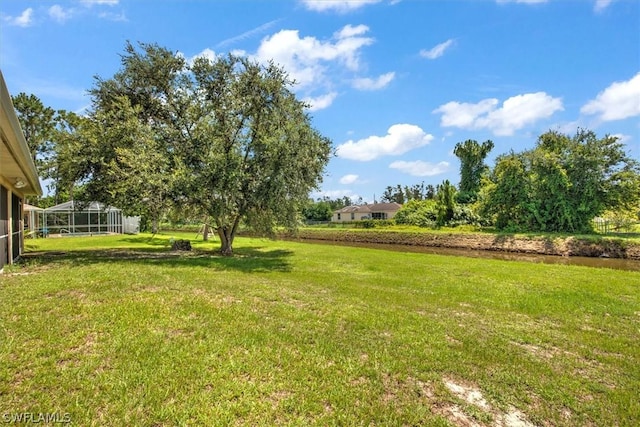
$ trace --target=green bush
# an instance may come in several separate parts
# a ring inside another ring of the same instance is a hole
[[[461,225],[467,225],[478,226],[483,225],[483,222],[481,216],[475,212],[475,210],[469,205],[455,205],[454,208],[453,218],[448,225],[453,227]]]
[[[413,225],[423,227],[435,227],[438,213],[437,202],[433,200],[425,200],[421,201],[413,200],[405,204],[397,213],[394,218],[397,224]]]
[[[434,200],[427,200],[419,201],[413,200],[404,205],[394,218],[397,224],[412,225],[427,228],[435,228],[439,225],[438,221],[439,209],[439,203]],[[452,218],[444,223],[445,226],[453,227],[462,225],[481,226],[490,225],[490,221],[480,216],[476,211],[473,205],[464,205],[454,204]]]
[[[354,223],[355,228],[359,228],[370,229],[381,227],[387,227],[395,225],[396,221],[392,219],[390,220],[367,219],[367,220],[358,221]]]

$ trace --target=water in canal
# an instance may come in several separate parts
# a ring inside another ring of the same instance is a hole
[[[598,268],[607,268],[631,271],[640,271],[640,261],[627,259],[566,256],[517,253],[497,251],[477,250],[422,246],[376,243],[348,242],[323,240],[307,239],[299,240],[291,239],[298,242],[341,246],[368,248],[388,250],[392,251],[421,253],[491,259],[523,261],[548,264],[558,264],[584,266]]]

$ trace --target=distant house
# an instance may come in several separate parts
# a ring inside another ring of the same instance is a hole
[[[11,98],[0,70],[0,272],[6,264],[11,263],[22,254],[24,243],[24,229],[23,216],[24,198],[28,195],[41,195],[42,191],[37,171],[14,109]]]
[[[381,220],[392,219],[402,206],[399,204],[394,202],[392,203],[378,203],[355,206],[348,206],[334,212],[332,219],[333,222],[344,222],[357,221],[371,219],[376,219]]]

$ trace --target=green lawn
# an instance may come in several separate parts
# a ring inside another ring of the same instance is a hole
[[[263,425],[553,425],[634,426],[640,423],[640,272],[420,254],[245,238],[236,240],[236,258],[219,257],[212,252],[218,243],[194,242],[194,253],[175,254],[168,251],[170,234],[30,240],[26,244],[31,254],[22,266],[7,268],[0,280],[0,419],[22,413],[67,413],[76,426]],[[194,233],[174,237],[194,238]]]

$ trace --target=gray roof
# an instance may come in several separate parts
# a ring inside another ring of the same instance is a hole
[[[384,212],[396,212],[403,206],[397,203],[393,202],[391,203],[378,203],[362,205],[356,205],[348,206],[334,212],[335,213],[361,213]]]

